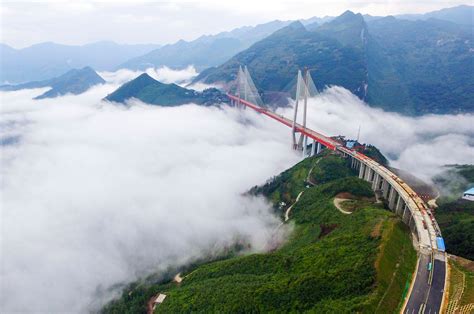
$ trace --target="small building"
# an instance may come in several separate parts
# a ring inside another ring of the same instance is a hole
[[[157,305],[162,303],[166,297],[166,295],[160,293],[156,298],[153,303],[153,309],[154,311]]]
[[[357,141],[352,141],[350,140],[346,142],[346,147],[350,149],[353,149],[354,147],[357,143]]]
[[[469,189],[463,193],[463,197],[462,198],[470,201],[474,201],[474,187],[473,187]]]

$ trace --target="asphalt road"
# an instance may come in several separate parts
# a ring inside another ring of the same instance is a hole
[[[433,274],[433,278],[431,287],[424,311],[425,314],[429,314],[440,313],[440,309],[443,296],[445,282],[446,268],[445,261],[435,259],[434,263]]]
[[[431,261],[431,255],[421,254],[419,263],[418,270],[412,292],[409,299],[404,313],[411,314],[416,314],[420,313],[429,314],[433,314],[440,313],[440,309],[444,290],[446,269],[445,268],[445,261],[437,259],[434,260],[433,268],[432,270],[433,274],[431,285],[429,283],[429,272],[427,268],[428,263]]]
[[[431,259],[431,255],[420,254],[418,269],[415,280],[413,288],[404,313],[413,314],[418,314],[421,307],[424,303],[427,298],[429,291],[429,286],[428,282],[429,276],[429,271],[427,270],[427,266]]]

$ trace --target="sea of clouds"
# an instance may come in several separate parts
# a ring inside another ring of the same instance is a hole
[[[308,105],[307,126],[330,136],[339,135],[344,135],[349,139],[356,139],[360,128],[360,142],[375,145],[389,160],[391,166],[406,170],[424,180],[429,182],[433,176],[441,172],[446,164],[474,164],[474,114],[446,115],[428,115],[417,117],[409,117],[375,108],[369,106],[347,90],[341,87],[334,86],[325,90],[316,97],[309,100]],[[288,117],[293,118],[293,108],[279,108],[278,112]],[[300,112],[299,117],[300,121],[302,116]]]
[[[184,264],[209,252],[216,252],[238,240],[249,242],[254,251],[264,250],[281,222],[264,199],[241,195],[251,187],[261,183],[298,161],[299,157],[288,149],[288,132],[255,113],[239,111],[233,108],[204,107],[192,105],[170,108],[147,105],[134,100],[127,106],[108,103],[100,100],[127,79],[127,71],[119,71],[116,77],[107,77],[110,83],[96,87],[81,95],[69,95],[53,99],[31,100],[46,89],[27,90],[1,93],[0,147],[1,153],[1,227],[0,312],[83,312],[96,309],[98,296],[111,297],[107,289],[114,284],[128,282],[155,271],[164,270],[167,266]],[[184,77],[175,73],[175,79]]]
[[[280,223],[265,200],[243,195],[250,187],[261,183],[297,162],[301,157],[290,149],[290,132],[288,128],[250,110],[241,111],[227,106],[203,107],[192,104],[170,108],[147,105],[133,99],[127,106],[108,103],[100,100],[125,82],[141,74],[128,70],[100,73],[109,83],[95,87],[80,96],[68,95],[53,99],[31,100],[46,89],[1,92],[0,145],[1,158],[0,205],[1,225],[0,312],[82,312],[94,310],[113,295],[108,288],[118,283],[126,283],[172,265],[182,265],[211,251],[215,252],[234,243],[238,239],[248,241],[254,251],[263,251]],[[332,87],[310,101],[308,106],[309,126],[328,135],[344,134],[354,139],[361,124],[361,141],[375,144],[389,157],[394,165],[427,179],[448,163],[472,163],[474,159],[474,115],[407,117],[369,107],[345,89]],[[179,72],[166,68],[146,71],[153,77],[162,81],[186,84],[197,73],[190,67]],[[288,117],[292,116],[291,107],[278,110]]]

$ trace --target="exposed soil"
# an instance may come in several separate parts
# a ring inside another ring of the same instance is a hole
[[[381,231],[383,223],[383,221],[381,220],[375,225],[371,233],[371,237],[376,238],[380,237],[381,235]]]
[[[338,225],[336,224],[320,224],[321,231],[319,237],[318,237],[319,239],[324,237],[330,233],[338,227]]]

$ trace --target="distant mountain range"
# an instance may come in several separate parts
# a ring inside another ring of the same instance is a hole
[[[259,89],[267,101],[275,99],[275,95],[286,91],[293,83],[298,68],[308,67],[318,88],[330,85],[341,85],[371,105],[406,114],[415,115],[430,113],[453,113],[474,111],[474,53],[474,39],[472,27],[447,21],[449,10],[442,13],[445,20],[433,19],[411,21],[392,17],[373,18],[367,23],[362,15],[348,11],[324,24],[309,24],[305,26],[299,22],[295,22],[279,30],[236,55],[221,65],[204,71],[194,80],[206,83],[225,83],[234,79],[239,65],[247,65]],[[455,16],[459,15],[459,6],[452,9]],[[472,12],[472,7],[465,6],[460,9]]]
[[[291,23],[290,21],[276,21],[258,25],[254,27],[248,26],[235,29],[229,32],[224,32],[213,35],[202,36],[195,40],[191,41],[187,41],[181,40],[176,43],[164,46],[154,50],[142,56],[134,58],[120,65],[119,68],[127,68],[137,70],[143,70],[150,67],[159,67],[164,65],[174,68],[181,68],[192,64],[199,70],[221,64],[237,53],[247,48],[254,43],[264,38],[279,29]]]
[[[396,17],[400,19],[419,20],[426,20],[432,18],[434,18],[451,22],[458,24],[470,25],[471,27],[474,23],[474,6],[465,5],[461,5],[455,7],[443,9],[423,14],[409,14],[397,15]]]
[[[319,90],[329,85],[343,86],[372,106],[411,115],[430,113],[458,113],[474,111],[474,55],[473,6],[459,6],[428,13],[385,17],[355,14],[349,11],[338,17],[313,18],[297,21],[274,21],[252,27],[247,26],[209,36],[203,36],[193,41],[182,41],[161,47],[154,45],[119,45],[108,41],[82,46],[68,46],[46,43],[19,50],[0,44],[1,66],[0,81],[20,82],[49,80],[73,68],[89,65],[99,70],[114,70],[120,68],[140,70],[150,67],[167,66],[173,68],[183,68],[191,64],[202,71],[193,82],[216,83],[226,83],[234,79],[239,65],[247,65],[266,101],[279,103],[285,99],[293,84],[297,69],[308,67]]]
[[[58,77],[52,79],[40,81],[35,81],[23,84],[15,85],[6,85],[0,86],[0,90],[7,91],[13,91],[15,90],[48,87],[52,88],[41,95],[34,98],[37,99],[52,98],[67,94],[80,94],[86,91],[92,86],[105,83],[105,82],[91,67],[85,67],[81,69],[73,69]]]
[[[192,90],[181,87],[175,84],[164,84],[154,79],[147,74],[143,73],[132,81],[126,83],[105,98],[105,100],[114,102],[123,103],[132,98],[138,99],[148,104],[164,106],[176,106],[189,103],[193,103],[203,105],[210,105],[227,101],[227,96],[218,90],[214,88],[207,89],[202,92]]]
[[[160,46],[158,45],[124,45],[105,41],[79,46],[72,46],[53,43],[44,43],[38,44],[22,49],[15,49],[4,44],[0,44],[0,84],[13,84],[50,79],[58,76],[71,69],[89,66],[99,71],[110,70],[115,70],[118,65],[129,59],[146,53]]]

